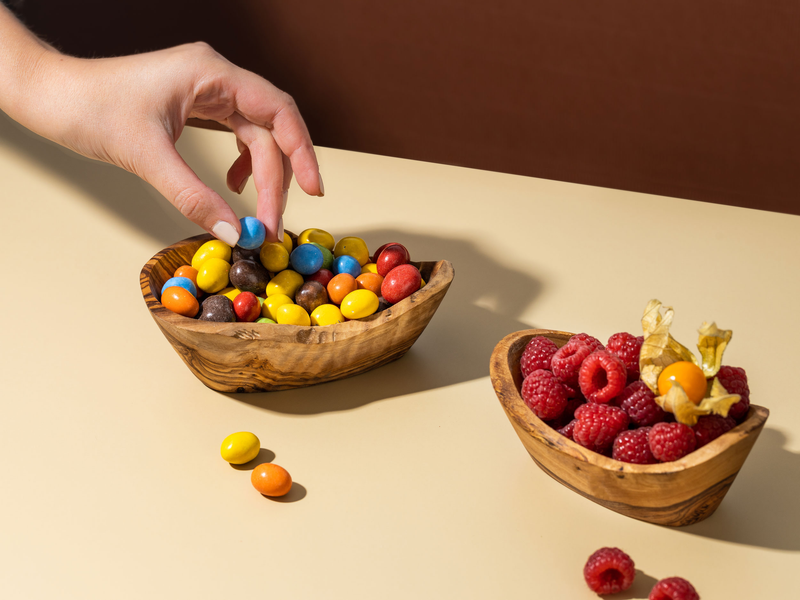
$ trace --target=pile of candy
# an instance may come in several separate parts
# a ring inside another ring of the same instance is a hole
[[[400,243],[385,243],[371,256],[363,239],[352,236],[335,241],[331,234],[321,229],[307,229],[295,238],[285,232],[283,242],[265,242],[266,232],[263,224],[252,216],[241,219],[242,231],[238,244],[233,248],[218,239],[208,241],[198,249],[189,265],[180,266],[161,289],[161,303],[170,310],[187,317],[216,322],[257,322],[311,326],[323,326],[367,317],[408,297],[424,285],[420,272],[411,262],[408,250]]]
[[[546,336],[536,336],[530,340],[521,356],[520,367],[523,378],[521,394],[527,406],[540,418],[560,433],[586,448],[624,462],[643,464],[675,461],[726,433],[746,418],[750,404],[747,378],[744,369],[721,365],[722,353],[733,333],[705,324],[700,330],[701,360],[672,338],[668,331],[672,318],[672,309],[662,318],[660,301],[649,302],[643,318],[644,336],[637,336],[624,332],[613,334],[605,345],[586,333],[574,335],[560,348]]]

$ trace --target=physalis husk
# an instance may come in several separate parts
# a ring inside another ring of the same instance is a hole
[[[699,359],[670,335],[669,330],[674,316],[672,307],[664,307],[664,315],[661,314],[662,303],[657,300],[650,300],[644,312],[642,322],[644,337],[640,355],[640,368],[641,378],[656,395],[655,401],[663,409],[674,414],[677,421],[690,426],[696,424],[699,416],[713,413],[726,416],[731,406],[740,400],[740,395],[728,394],[715,376],[722,365],[722,355],[732,336],[732,330],[721,330],[713,323],[704,323],[699,330],[698,348],[701,358]],[[707,389],[705,397],[697,404],[692,402],[679,383],[675,383],[664,396],[659,395],[657,382],[660,373],[668,365],[678,361],[689,361],[700,367],[707,379],[714,378]]]

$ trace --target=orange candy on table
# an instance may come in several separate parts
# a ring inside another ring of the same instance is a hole
[[[265,463],[258,466],[252,471],[251,478],[251,483],[257,491],[264,495],[272,497],[278,497],[283,496],[289,492],[292,486],[292,479],[289,473],[284,468],[272,463]]]
[[[368,272],[362,274],[356,278],[357,286],[358,289],[366,289],[373,292],[379,297],[381,294],[381,286],[384,278],[376,273]]]
[[[167,309],[178,314],[192,318],[199,312],[199,302],[189,291],[184,288],[177,286],[173,286],[166,289],[162,295],[161,302]]]
[[[691,401],[695,404],[699,404],[706,395],[707,387],[707,381],[701,369],[693,363],[688,361],[679,361],[671,364],[663,369],[658,378],[658,387],[659,395],[665,395],[675,382],[679,383]]]
[[[355,278],[351,275],[347,273],[340,273],[332,278],[328,284],[327,289],[329,300],[334,304],[339,305],[349,293],[357,289],[357,283]]]

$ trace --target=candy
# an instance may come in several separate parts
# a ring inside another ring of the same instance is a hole
[[[222,295],[228,297],[232,301],[236,300],[235,299],[241,292],[240,290],[234,287],[227,287],[222,290],[216,293],[216,295]]]
[[[325,268],[321,268],[320,270],[313,274],[306,277],[306,281],[317,281],[327,288],[328,284],[335,275],[330,270]]]
[[[295,304],[285,304],[277,308],[277,316],[276,320],[278,324],[283,324],[303,326],[308,326],[311,324],[309,315],[302,307]]]
[[[302,244],[293,250],[290,256],[290,263],[293,270],[303,275],[309,275],[314,273],[323,267],[323,262],[324,258],[321,249],[317,246],[313,244]]]
[[[366,244],[363,239],[353,236],[348,236],[340,239],[336,244],[333,251],[336,258],[346,255],[354,257],[359,262],[359,268],[369,262],[370,257]]]
[[[238,289],[242,291],[248,291],[257,294],[264,294],[269,280],[269,273],[261,264],[250,260],[241,260],[234,263],[230,268],[229,277],[230,283]]]
[[[260,317],[254,322],[259,323],[266,323],[275,324],[277,323],[273,320],[269,318],[265,317]]]
[[[258,297],[250,291],[242,291],[236,298],[233,303],[234,311],[238,321],[247,322],[253,322],[261,316],[261,306]]]
[[[378,273],[377,269],[377,265],[373,262],[371,262],[366,264],[362,267],[361,272],[363,274],[369,273],[373,273],[377,274]]]
[[[173,275],[175,277],[183,277],[187,278],[192,281],[197,289],[197,277],[198,271],[194,268],[189,265],[183,265],[177,269]]]
[[[228,285],[229,281],[228,275],[230,270],[230,265],[227,261],[220,258],[212,257],[204,261],[198,271],[197,282],[199,288],[205,292],[213,294],[223,289]]]
[[[318,307],[311,313],[310,317],[312,325],[321,326],[325,326],[344,322],[344,318],[339,308],[333,304],[323,304]]]
[[[247,216],[240,219],[241,229],[241,233],[237,245],[245,249],[255,249],[260,247],[264,242],[266,235],[266,229],[263,223],[254,217]]]
[[[304,230],[298,237],[297,240],[298,245],[308,243],[315,243],[325,247],[328,251],[333,251],[335,245],[333,236],[329,233],[321,229],[312,228]]]
[[[202,315],[198,318],[202,321],[223,322],[236,322],[236,316],[233,307],[233,302],[225,296],[219,295],[214,295],[205,299],[202,304]]]
[[[343,316],[348,319],[360,319],[375,313],[379,305],[379,300],[376,294],[366,289],[360,289],[349,293],[343,300],[340,307]]]
[[[237,245],[238,246],[233,247],[230,261],[232,264],[241,260],[245,260],[260,261],[260,247],[252,249],[245,249]]]
[[[284,294],[275,294],[270,297],[269,295],[262,305],[262,316],[269,318],[276,322],[277,322],[277,309],[286,304],[293,304],[292,298]]]
[[[321,283],[314,281],[307,281],[299,288],[295,294],[295,303],[300,306],[310,315],[315,309],[321,305],[328,303],[328,297],[326,289]]]
[[[230,260],[232,251],[231,246],[220,240],[215,239],[206,242],[202,244],[193,257],[190,265],[199,272],[203,263],[210,258],[219,258],[226,262]]]
[[[381,286],[381,294],[390,304],[395,304],[409,296],[416,291],[420,289],[421,279],[419,270],[411,264],[403,264],[391,270],[386,276]]]
[[[378,274],[384,277],[394,268],[402,264],[406,264],[410,262],[410,257],[408,251],[403,245],[396,243],[391,243],[385,247],[376,260],[377,270]]]
[[[262,264],[269,272],[276,273],[281,271],[287,268],[289,264],[289,252],[284,244],[270,242],[262,245],[259,256]]]
[[[189,278],[185,277],[172,277],[162,286],[161,295],[163,296],[165,290],[170,287],[174,286],[181,287],[185,289],[193,295],[191,296],[197,296],[197,290],[196,286]]]
[[[285,496],[290,490],[292,486],[292,479],[289,473],[284,468],[272,463],[264,463],[256,467],[251,474],[251,483],[257,491],[266,496],[275,497]]]
[[[349,255],[342,255],[334,260],[333,271],[335,274],[344,273],[349,273],[354,278],[361,274],[361,266],[355,258]]]
[[[256,435],[250,432],[238,432],[229,435],[223,440],[220,452],[223,459],[231,464],[244,464],[256,458],[260,450],[260,440]]]
[[[161,299],[161,303],[168,309],[178,314],[192,318],[199,312],[199,304],[194,294],[183,287],[176,286],[172,286],[166,288],[162,294]]]
[[[355,277],[347,273],[343,273],[333,277],[327,286],[328,297],[333,304],[340,305],[346,295],[357,289],[357,283]]]
[[[283,294],[293,298],[297,290],[304,282],[302,275],[293,270],[285,269],[279,273],[267,284],[266,293],[268,297],[275,294]]]
[[[383,277],[376,273],[363,273],[356,278],[357,288],[360,289],[367,289],[379,296],[381,293],[381,286],[384,279]]]
[[[319,244],[311,242],[311,245],[315,246],[321,251],[323,256],[323,260],[322,264],[320,268],[323,269],[332,270],[333,267],[334,257],[333,253],[325,247]]]

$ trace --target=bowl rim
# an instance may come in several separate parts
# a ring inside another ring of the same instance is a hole
[[[751,403],[746,419],[732,429],[701,448],[676,461],[646,465],[641,465],[622,462],[587,449],[559,433],[534,414],[525,404],[515,383],[510,359],[512,352],[521,350],[530,338],[539,335],[567,339],[575,334],[556,330],[542,329],[527,329],[508,334],[496,346],[491,356],[490,377],[496,393],[507,414],[523,430],[542,443],[578,461],[587,462],[604,470],[617,473],[662,475],[680,472],[712,460],[740,442],[754,431],[760,430],[769,415],[769,409]]]
[[[408,297],[380,312],[362,319],[358,319],[326,326],[305,326],[282,324],[276,329],[273,323],[240,322],[224,323],[202,321],[175,313],[166,308],[154,294],[151,286],[153,270],[156,264],[170,253],[190,245],[201,245],[205,242],[216,239],[213,235],[205,233],[181,240],[161,250],[146,262],[140,273],[140,286],[143,297],[151,314],[156,318],[178,328],[199,333],[226,335],[238,338],[243,327],[268,328],[273,335],[266,339],[284,338],[288,340],[295,340],[310,330],[323,330],[330,333],[331,338],[351,336],[399,318],[419,305],[445,293],[449,287],[454,277],[454,269],[449,260],[411,262],[419,268],[431,267],[431,277],[422,288]]]

